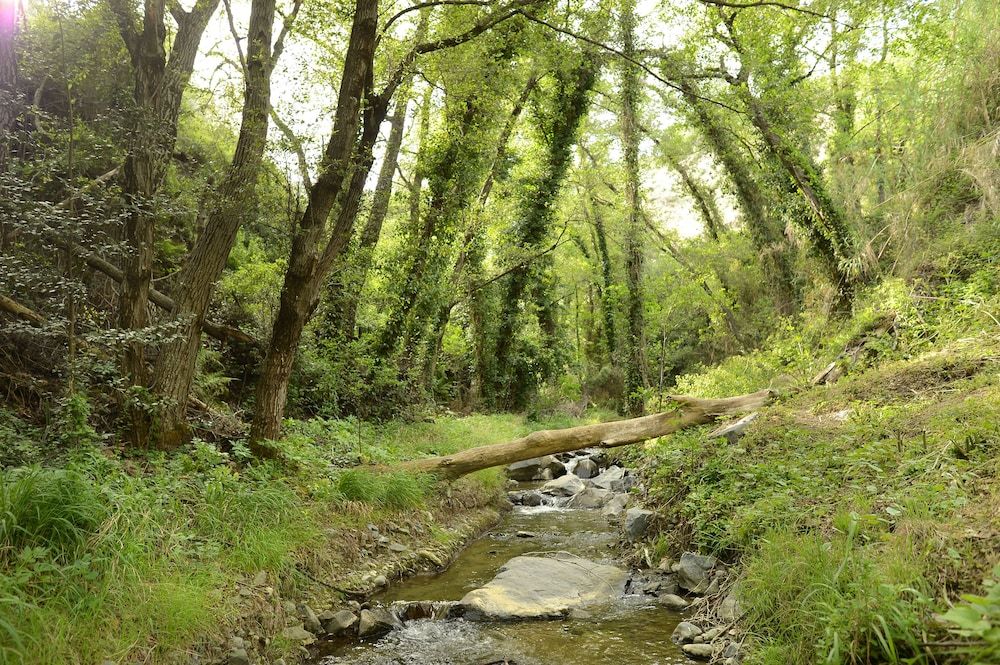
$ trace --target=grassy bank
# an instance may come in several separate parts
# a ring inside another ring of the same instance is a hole
[[[785,394],[775,406],[765,409],[738,444],[704,437],[708,429],[692,430],[648,445],[635,453],[650,480],[647,499],[660,507],[665,519],[658,547],[661,556],[693,548],[711,552],[736,565],[751,663],[763,664],[915,662],[1000,663],[1000,479],[1000,342],[998,269],[990,255],[958,254],[947,257],[911,283],[889,282],[868,296],[853,318],[836,326],[799,320],[759,351],[679,381],[680,392],[721,396],[772,386]],[[810,379],[839,354],[862,340],[866,342],[855,363],[840,358],[848,373],[833,385],[810,386]],[[895,320],[891,330],[872,333],[887,316]]]
[[[187,663],[192,652],[208,653],[237,631],[273,658],[295,647],[269,638],[284,628],[285,601],[336,596],[333,588],[362,589],[374,572],[398,572],[413,561],[366,544],[360,535],[370,523],[414,550],[421,549],[446,560],[450,551],[492,513],[504,479],[495,471],[482,472],[453,485],[447,493],[428,478],[365,471],[366,463],[380,464],[505,440],[541,427],[573,424],[559,419],[536,423],[514,416],[442,418],[432,423],[361,424],[337,421],[294,422],[281,442],[282,462],[253,462],[241,444],[222,449],[201,441],[174,455],[131,453],[98,438],[86,425],[86,404],[66,404],[65,427],[58,434],[36,431],[6,413],[0,431],[0,446],[5,464],[0,491],[0,663]]]

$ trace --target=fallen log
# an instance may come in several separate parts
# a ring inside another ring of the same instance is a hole
[[[644,441],[713,421],[719,417],[762,407],[773,399],[777,393],[769,388],[751,394],[721,399],[703,399],[686,396],[673,396],[669,398],[677,409],[637,418],[556,430],[541,430],[512,441],[469,449],[450,455],[406,462],[400,466],[409,471],[428,473],[446,479],[453,479],[480,470],[532,458],[591,447],[610,448]]]

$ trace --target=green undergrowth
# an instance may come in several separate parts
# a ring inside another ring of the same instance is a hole
[[[772,665],[806,663],[1000,663],[1000,568],[1000,439],[1000,280],[993,258],[961,255],[945,257],[914,280],[887,282],[865,296],[850,319],[835,324],[821,319],[793,322],[764,349],[679,380],[678,391],[708,396],[732,395],[771,386],[780,390],[778,402],[762,411],[738,443],[706,438],[709,427],[689,430],[645,446],[639,457],[650,480],[647,499],[661,508],[665,527],[657,545],[660,554],[674,555],[686,548],[712,552],[739,566],[739,595],[748,614],[743,622],[751,640],[749,662]],[[810,379],[836,359],[846,374],[832,385],[811,386]],[[844,349],[859,348],[859,353],[837,359]]]
[[[449,501],[431,478],[378,470],[373,466],[500,441],[562,422],[528,422],[516,416],[442,418],[432,423],[362,424],[359,447],[357,423],[338,421],[290,422],[286,438],[273,444],[280,449],[279,461],[253,462],[242,443],[221,447],[200,441],[174,454],[120,452],[94,441],[39,451],[42,434],[5,412],[0,425],[0,447],[6,465],[0,478],[0,663],[158,663],[187,662],[198,645],[219,642],[247,610],[232,590],[259,571],[269,571],[284,596],[295,598],[296,587],[307,582],[297,571],[324,558],[343,556],[357,530],[370,522],[425,522],[432,537],[444,545],[453,541],[447,520],[494,501],[503,482],[498,472],[481,472],[450,487],[462,502]],[[329,561],[332,568],[344,569],[345,561]]]

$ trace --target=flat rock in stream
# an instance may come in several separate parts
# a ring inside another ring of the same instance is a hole
[[[581,492],[587,487],[586,482],[573,474],[567,474],[563,476],[545,483],[540,490],[543,493],[555,496],[561,496],[565,497],[572,496]]]
[[[466,618],[509,620],[555,618],[565,617],[571,610],[609,603],[623,594],[628,572],[618,568],[567,555],[557,555],[552,557],[526,556],[515,557],[506,563],[490,583],[468,593],[458,602]]]
[[[614,493],[608,490],[593,488],[587,488],[573,496],[565,503],[565,507],[569,508],[584,509],[594,509],[603,507],[614,497]]]

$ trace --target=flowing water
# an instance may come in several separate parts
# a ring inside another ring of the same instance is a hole
[[[480,665],[506,663],[521,665],[639,664],[656,665],[691,663],[669,637],[682,616],[657,606],[649,596],[627,596],[608,608],[591,610],[591,617],[565,620],[498,623],[471,622],[460,619],[409,621],[404,627],[373,642],[333,641],[322,644],[316,664],[325,665],[339,664],[374,665]],[[507,560],[529,552],[565,551],[596,561],[614,564],[612,547],[617,539],[617,531],[595,510],[572,510],[543,506],[515,508],[493,531],[471,544],[443,574],[418,576],[396,584],[375,600],[387,603],[392,601],[457,600],[469,591],[488,583]]]

